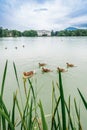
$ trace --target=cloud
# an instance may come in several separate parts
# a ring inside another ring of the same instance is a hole
[[[86,9],[87,5],[86,4],[86,7],[85,8],[81,8],[78,10],[76,10],[72,12],[67,16],[71,18],[80,17],[86,15],[87,15],[87,7]]]
[[[5,27],[14,29],[13,28],[21,30],[30,29],[44,29],[53,30],[51,29],[60,30],[66,28],[66,27],[78,24],[80,25],[84,22],[85,24],[87,21],[87,13],[86,15],[87,9],[87,1],[85,0],[79,0],[79,3],[78,0],[73,1],[71,0],[35,0],[15,0],[10,0],[12,1],[6,0],[1,0],[0,5],[0,18],[1,18],[0,22],[0,26],[1,26]]]
[[[87,23],[80,23],[82,24],[77,23],[79,24],[74,24],[73,26],[81,28],[87,28]]]
[[[49,9],[46,8],[42,8],[38,9],[34,9],[34,12],[46,11]]]

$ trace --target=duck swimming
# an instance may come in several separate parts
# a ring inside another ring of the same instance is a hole
[[[39,64],[39,68],[40,67],[46,66],[46,63],[38,63]]]
[[[75,65],[74,64],[66,63],[67,64],[67,68],[70,67],[75,67]]]
[[[42,67],[42,72],[47,72],[45,73],[49,72],[52,72],[52,70]]]
[[[59,71],[61,72],[65,72],[68,71],[62,68],[58,67],[57,68],[58,73]]]
[[[15,48],[16,49],[18,49],[17,45]]]
[[[23,73],[23,78],[30,78],[35,75],[33,74],[36,74],[35,69],[34,71],[24,72]]]
[[[7,47],[4,48],[7,49]]]
[[[24,48],[25,46],[26,45],[21,46]]]

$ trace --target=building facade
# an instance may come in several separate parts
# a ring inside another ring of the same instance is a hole
[[[51,31],[45,30],[37,30],[38,37],[39,36],[51,36]]]

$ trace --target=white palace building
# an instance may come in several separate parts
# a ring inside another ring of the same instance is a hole
[[[45,30],[37,30],[38,37],[39,36],[51,36],[51,31]]]

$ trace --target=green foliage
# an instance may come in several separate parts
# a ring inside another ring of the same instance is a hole
[[[48,130],[48,128],[45,117],[42,105],[41,101],[39,101],[39,104],[41,115],[42,122],[43,130]]]
[[[87,29],[79,29],[75,30],[65,30],[59,31],[55,33],[57,37],[58,36],[87,36]]]
[[[18,127],[18,125],[21,130],[48,130],[48,126],[46,117],[45,112],[43,109],[43,106],[41,101],[40,99],[39,104],[36,99],[36,94],[32,83],[30,79],[23,80],[24,82],[24,86],[26,89],[26,84],[27,80],[28,82],[29,87],[27,87],[27,91],[24,96],[25,96],[25,102],[22,102],[23,101],[19,99],[16,92],[13,95],[13,101],[12,106],[9,111],[4,101],[3,95],[4,93],[5,82],[7,70],[8,61],[6,61],[3,76],[1,88],[0,99],[0,130],[16,130],[16,127]],[[57,82],[57,86],[56,87],[53,83],[52,96],[52,112],[50,117],[51,121],[51,130],[76,130],[77,127],[79,129],[77,130],[82,130],[81,120],[80,113],[80,106],[78,109],[76,99],[74,99],[74,104],[76,113],[75,114],[76,118],[77,116],[76,126],[75,126],[70,108],[71,104],[70,103],[70,97],[69,95],[69,99],[67,104],[64,97],[64,92],[62,82],[61,72],[59,72],[59,87]],[[18,87],[18,89],[22,97],[22,95],[20,89],[21,88],[19,82],[18,75],[15,63],[13,61],[13,64],[14,72]],[[79,89],[78,90],[78,91],[85,107],[87,110],[87,102],[83,96]],[[16,111],[20,117],[18,121],[17,122]],[[40,116],[38,113],[38,108],[40,111]],[[22,103],[24,107],[22,109]]]
[[[21,34],[24,36],[29,37],[33,37],[37,36],[37,31],[33,30],[28,30],[30,31],[25,31]]]
[[[78,90],[78,91],[82,100],[84,105],[87,111],[87,102],[83,96],[79,89]]]
[[[11,37],[18,37],[22,36],[21,32],[16,30],[13,30],[9,32],[10,34],[11,35],[13,36]]]
[[[52,29],[51,34],[51,36],[55,36],[55,33]]]
[[[0,37],[22,37],[20,36],[33,37],[38,36],[37,33],[37,31],[33,30],[28,30],[27,32],[27,30],[23,32],[16,30],[11,30],[0,28]]]
[[[22,36],[22,33],[20,31],[16,30],[11,30],[0,28],[0,37],[18,37]]]
[[[59,84],[60,96],[61,104],[62,116],[62,120],[63,130],[66,130],[66,119],[65,106],[65,102],[64,95],[62,82],[60,70],[59,73]]]
[[[8,61],[6,61],[5,68],[4,67],[4,72],[2,81],[1,92],[1,97],[3,97],[4,86],[6,77],[7,69]]]
[[[38,36],[38,34],[36,30],[26,30],[22,32],[17,30],[13,30],[3,29],[1,26],[0,29],[0,37],[19,37],[23,36],[28,37],[34,37]],[[51,33],[51,36],[87,36],[87,29],[79,29],[75,30],[68,30],[54,31],[52,29]],[[47,34],[43,34],[42,36],[47,36]]]
[[[0,27],[0,37],[2,37],[2,33],[3,29],[4,28]]]

